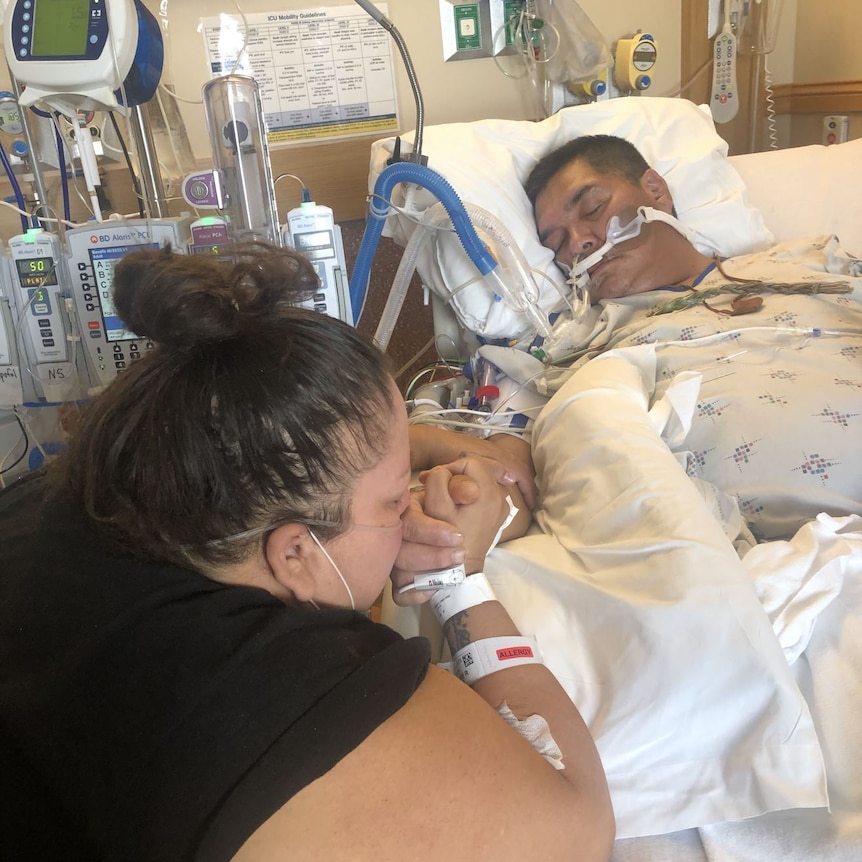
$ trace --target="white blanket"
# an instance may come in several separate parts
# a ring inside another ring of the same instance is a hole
[[[856,725],[862,710],[862,613],[860,609],[862,536],[858,517],[817,517],[823,473],[797,474],[784,465],[784,475],[810,482],[804,510],[792,513],[802,529],[786,541],[755,544],[743,521],[779,523],[795,500],[793,489],[779,488],[769,508],[746,496],[740,513],[734,486],[717,489],[708,470],[682,468],[705,465],[706,448],[731,444],[727,436],[744,421],[761,421],[762,464],[778,451],[776,434],[806,421],[815,431],[802,439],[841,443],[844,467],[858,463],[859,394],[862,389],[862,320],[858,291],[844,298],[767,296],[763,312],[736,320],[705,309],[648,317],[645,312],[674,295],[644,295],[603,304],[591,340],[615,348],[559,376],[537,378],[555,393],[534,424],[533,449],[542,499],[536,532],[493,551],[485,567],[498,595],[524,632],[536,636],[547,662],[585,717],[594,735],[607,773],[618,824],[618,859],[666,859],[707,852],[714,860],[844,858],[844,847],[858,848],[862,801],[862,747]],[[822,277],[826,269],[854,265],[828,239],[779,247],[766,266],[771,272],[811,263],[808,279]],[[787,394],[755,385],[757,373],[774,371],[779,358],[783,382],[787,359],[799,375],[813,374],[806,398],[828,392],[825,412],[781,418],[802,378],[791,379]],[[749,401],[734,422],[722,424],[716,414],[730,411],[716,391],[730,365]],[[859,508],[859,470],[846,469],[835,477],[851,512]],[[836,856],[807,852],[832,835]],[[728,460],[734,480],[756,458]],[[707,429],[715,432],[714,444],[693,443]],[[773,411],[773,421],[753,414],[758,403]],[[386,619],[408,633],[416,630],[393,615]],[[656,855],[633,837],[667,835],[647,843]],[[822,337],[810,330],[820,327],[839,333]],[[734,273],[748,264],[735,258]],[[827,783],[833,811],[827,811]]]
[[[654,378],[627,355],[608,355],[581,368],[553,398],[535,426],[534,453],[543,503],[537,519],[545,532],[514,541],[490,555],[486,569],[500,597],[523,631],[536,636],[547,662],[580,709],[595,737],[610,784],[620,838],[674,831],[696,825],[750,817],[771,810],[825,805],[821,757],[811,719],[751,582],[731,542],[653,427],[647,410]],[[650,351],[636,351],[639,361]]]

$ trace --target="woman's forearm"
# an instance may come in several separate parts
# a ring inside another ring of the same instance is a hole
[[[561,776],[599,801],[598,810],[612,820],[605,776],[592,738],[576,707],[550,671],[541,662],[505,668],[481,677],[471,684],[472,689],[497,711],[506,706],[520,722],[537,715],[545,720],[553,742],[558,747],[563,767]],[[514,644],[520,639],[520,632],[502,605],[495,599],[470,607],[454,615],[445,622],[444,631],[453,657],[470,644],[491,638],[513,639]]]

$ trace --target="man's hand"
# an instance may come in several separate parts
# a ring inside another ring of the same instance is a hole
[[[397,589],[411,583],[416,573],[449,568],[464,562],[466,555],[462,533],[450,523],[427,515],[423,508],[425,489],[421,487],[412,490],[409,508],[402,514],[402,544],[391,575],[395,603],[405,606],[424,603],[432,594],[427,591],[413,591],[398,597]],[[468,478],[461,476],[452,476],[450,483],[450,495],[461,504],[468,505],[477,501],[479,494],[478,487]]]
[[[414,470],[422,470],[451,463],[467,454],[474,454],[497,461],[501,468],[497,474],[500,484],[517,486],[522,501],[531,511],[537,505],[537,493],[534,478],[534,473],[529,444],[519,437],[501,434],[485,439],[431,426],[411,425],[410,429],[411,459]]]

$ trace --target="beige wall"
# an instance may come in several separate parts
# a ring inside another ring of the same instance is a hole
[[[774,53],[765,58],[775,84],[810,84],[826,82],[862,80],[862,53],[859,49],[859,34],[862,29],[862,4],[845,0],[784,0],[778,42]],[[820,142],[823,114],[797,114],[792,117],[779,117],[779,135],[782,146],[799,146]],[[850,138],[862,138],[862,113],[850,114]]]
[[[467,121],[491,117],[521,119],[530,116],[530,107],[522,84],[503,75],[492,58],[444,62],[438,0],[388,0],[388,16],[406,41],[422,91],[427,124]],[[639,29],[654,35],[660,48],[652,94],[671,94],[678,88],[680,28],[679,0],[654,0],[650,4],[629,0],[582,0],[581,6],[609,42],[634,35]],[[236,6],[230,2],[206,0],[168,0],[168,73],[174,81],[178,95],[189,100],[199,101],[201,87],[207,78],[203,41],[197,30],[200,17],[221,14],[236,14]],[[206,156],[209,151],[200,107],[183,103],[182,107],[192,148],[198,157]],[[297,0],[240,0],[241,8],[247,13],[285,11],[333,5]],[[396,61],[401,123],[404,131],[415,126],[414,104],[400,58]],[[146,0],[148,7],[157,12],[157,0]]]
[[[859,35],[862,28],[862,4],[845,0],[798,0],[797,22],[794,57],[794,83],[812,83],[828,81],[862,80],[862,53],[859,49]],[[822,115],[806,114],[794,116],[791,125],[790,144],[797,146],[821,141]],[[850,138],[862,138],[862,113],[850,113]]]
[[[862,4],[848,0],[798,0],[794,70],[795,80],[800,83],[850,79],[862,79],[862,53],[859,49],[859,38],[862,27]]]

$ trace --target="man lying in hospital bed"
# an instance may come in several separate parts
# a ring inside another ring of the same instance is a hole
[[[842,251],[836,236],[787,243],[762,252],[726,260],[698,251],[696,233],[675,218],[673,200],[665,180],[645,162],[632,144],[613,136],[584,136],[544,157],[529,176],[525,189],[534,206],[539,236],[571,278],[585,305],[558,316],[552,335],[528,352],[487,348],[483,356],[513,369],[522,384],[557,389],[574,369],[610,350],[645,346],[627,355],[653,377],[651,400],[664,403],[656,415],[665,414],[664,438],[692,476],[707,481],[738,500],[745,521],[759,539],[789,538],[807,521],[824,511],[833,515],[862,514],[862,472],[852,467],[862,424],[862,279],[862,263]],[[548,371],[534,355],[552,356],[561,367]]]
[[[713,258],[740,250],[648,217],[673,212],[672,198],[660,175],[646,169],[636,181],[602,171],[535,194],[538,227],[566,263],[605,244],[611,216],[625,229],[641,206],[647,218],[637,235],[610,248],[608,261],[593,268],[591,306],[571,316],[560,366],[535,358],[546,345],[530,342],[531,351],[488,345],[479,352],[522,385],[554,397],[539,415],[532,438],[542,502],[536,516],[542,530],[502,547],[489,558],[489,577],[521,626],[535,633],[549,663],[587,718],[603,756],[622,839],[701,827],[698,846],[722,832],[718,824],[772,811],[823,808],[825,756],[834,816],[815,819],[811,830],[828,843],[840,832],[859,852],[862,833],[846,825],[862,804],[862,739],[847,732],[860,701],[859,671],[843,676],[829,658],[860,635],[858,582],[862,552],[860,472],[854,468],[862,379],[858,265],[833,237],[779,245],[768,252],[716,262]],[[811,811],[787,824],[776,814],[751,822],[782,837],[779,858],[806,858],[796,826],[811,821]],[[594,233],[577,233],[572,223],[579,203],[588,218],[599,201]],[[711,294],[717,284],[741,290],[749,313],[732,315],[735,292]],[[829,698],[831,718],[808,714],[814,691]],[[754,221],[749,248],[768,246],[769,234]],[[641,264],[626,280],[611,277],[629,258]],[[746,523],[761,537],[776,539],[739,558],[755,540]],[[389,620],[399,626],[413,625],[389,606]],[[796,684],[817,666],[815,683]],[[763,281],[794,286],[765,290]]]

